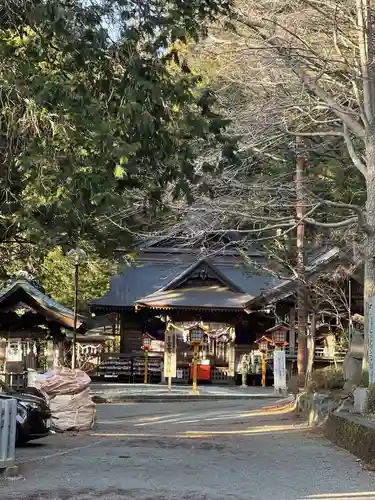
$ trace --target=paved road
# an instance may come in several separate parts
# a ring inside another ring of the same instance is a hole
[[[261,410],[264,401],[214,402],[105,405],[98,407],[98,423],[94,432],[76,436],[56,435],[48,438],[44,446],[30,445],[18,452],[24,480],[0,484],[0,500],[210,500],[329,500],[333,499],[348,500],[375,499],[375,475],[362,469],[361,465],[355,458],[308,431],[303,424],[293,419],[286,413],[265,412]]]
[[[185,395],[192,395],[192,386],[174,384],[170,393],[167,386],[163,384],[150,384],[144,385],[140,384],[110,383],[100,383],[96,382],[91,384],[90,388],[93,395],[111,395],[122,394],[131,396],[134,395]],[[281,398],[275,392],[273,387],[265,387],[249,386],[245,388],[241,386],[216,386],[208,384],[206,385],[201,385],[198,387],[200,395],[250,397],[248,396],[263,398]]]

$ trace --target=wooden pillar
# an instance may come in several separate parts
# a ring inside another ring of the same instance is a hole
[[[46,343],[46,366],[47,370],[50,369],[54,368],[56,360],[55,351],[56,348],[57,350],[56,343],[52,340],[48,340]]]
[[[125,349],[126,345],[126,328],[125,319],[123,315],[121,313],[119,322],[120,338],[120,352],[123,353],[127,351]]]
[[[1,374],[1,373],[5,372],[5,366],[6,354],[6,350],[7,342],[5,338],[0,338],[0,376]],[[0,379],[1,381],[1,377]]]
[[[234,379],[235,375],[235,360],[236,356],[235,343],[235,329],[234,327],[230,327],[229,334],[228,355],[228,376]]]
[[[293,308],[290,308],[289,317],[290,330],[289,331],[289,350],[292,355],[295,352],[296,342],[295,319],[295,315],[296,317],[295,311],[295,307],[291,307]]]

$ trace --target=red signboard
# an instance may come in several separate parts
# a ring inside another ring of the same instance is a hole
[[[198,365],[197,378],[199,382],[199,380],[204,381],[202,380],[207,381],[211,380],[211,366],[209,365]],[[193,377],[193,366],[191,366],[190,371],[190,375],[192,379]]]

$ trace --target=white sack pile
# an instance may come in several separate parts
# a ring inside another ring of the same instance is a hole
[[[78,369],[73,370],[68,368],[57,368],[45,374],[37,382],[38,388],[47,395],[52,415],[52,424],[55,429],[59,431],[77,430],[78,431],[91,429],[94,424],[96,412],[96,405],[91,399],[89,386],[91,381],[90,377],[84,372]]]

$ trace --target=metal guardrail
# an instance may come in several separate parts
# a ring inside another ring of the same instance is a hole
[[[0,470],[15,465],[15,452],[16,430],[17,403],[15,399],[11,399],[1,400],[0,398]]]

